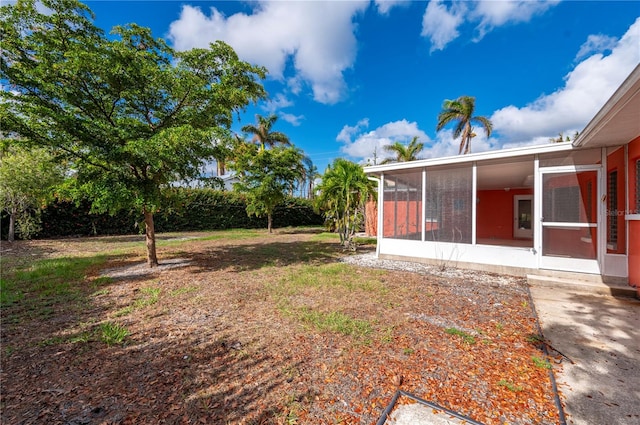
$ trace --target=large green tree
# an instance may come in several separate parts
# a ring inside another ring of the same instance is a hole
[[[392,162],[404,162],[417,160],[419,153],[424,149],[424,143],[418,141],[418,136],[414,136],[409,144],[405,146],[405,145],[397,141],[389,145],[384,146],[384,149],[395,154],[395,158],[388,158],[382,161],[381,164],[384,164]]]
[[[303,162],[304,154],[297,148],[292,146],[288,147],[278,146],[271,149],[263,149],[258,145],[244,143],[237,148],[234,161],[229,165],[236,171],[239,182],[235,184],[235,190],[245,193],[247,197],[247,213],[258,217],[267,216],[267,224],[268,232],[272,234],[272,217],[276,206],[282,202],[298,181],[303,176],[304,170]]]
[[[353,238],[357,230],[363,222],[363,213],[366,202],[375,194],[375,183],[369,180],[361,166],[343,158],[337,158],[326,169],[321,182],[317,188],[319,194],[316,200],[317,207],[324,212],[325,219],[335,227],[340,236],[340,241],[343,246],[350,249],[353,247]]]
[[[259,144],[261,150],[264,150],[266,146],[272,147],[277,145],[290,146],[291,144],[287,135],[281,132],[271,130],[277,120],[277,116],[273,114],[267,117],[256,114],[256,125],[249,124],[242,127],[242,131],[253,134],[253,141]]]
[[[212,141],[226,134],[222,129],[231,125],[235,111],[266,96],[259,79],[265,77],[265,69],[240,61],[231,47],[221,42],[212,43],[208,48],[176,52],[161,39],[154,38],[149,29],[132,24],[114,28],[110,37],[94,24],[94,16],[87,6],[75,0],[40,0],[49,11],[40,14],[34,0],[19,0],[0,9],[0,36],[2,43],[0,75],[5,89],[0,92],[0,111],[4,130],[18,134],[35,145],[44,146],[64,154],[73,167],[77,183],[75,195],[90,197],[95,212],[137,208],[144,218],[149,266],[157,266],[153,213],[163,205],[163,190],[173,182],[197,177],[204,162],[212,159],[216,152]]]
[[[488,138],[491,134],[492,130],[492,124],[490,120],[483,116],[475,116],[475,97],[467,96],[462,96],[457,99],[444,101],[442,110],[439,114],[436,130],[439,131],[451,122],[456,123],[453,134],[454,139],[459,137],[461,138],[459,150],[459,154],[467,154],[471,152],[471,139],[476,136],[473,126],[474,123],[480,125],[485,131]]]
[[[50,153],[44,149],[38,148],[27,149],[15,144],[12,139],[4,139],[0,148],[0,209],[9,215],[8,241],[13,242],[16,232],[23,238],[29,238],[40,230],[39,212],[41,207],[53,197],[53,188],[62,182],[64,175],[64,169],[59,162],[56,162]]]

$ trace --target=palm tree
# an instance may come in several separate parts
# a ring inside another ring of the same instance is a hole
[[[385,150],[397,154],[395,159],[388,158],[382,161],[381,164],[384,164],[392,162],[402,162],[413,161],[417,159],[417,155],[422,151],[424,147],[424,143],[418,141],[418,136],[414,136],[409,144],[406,146],[397,141],[390,145],[383,146]]]
[[[278,144],[287,146],[291,145],[288,136],[281,132],[275,131],[271,131],[272,127],[277,120],[277,116],[273,114],[268,117],[264,117],[258,114],[256,114],[257,125],[248,124],[241,128],[243,132],[254,134],[253,141],[256,142],[260,145],[260,150],[264,150],[266,145],[272,147]]]
[[[363,210],[367,201],[375,192],[375,184],[368,179],[361,166],[342,158],[336,158],[332,164],[328,166],[318,187],[320,193],[316,201],[317,207],[324,211],[325,219],[335,226],[340,236],[340,243],[346,248],[353,248],[352,238],[363,219]]]
[[[488,118],[481,116],[474,116],[475,104],[475,97],[466,96],[462,96],[455,100],[445,100],[443,104],[443,108],[438,117],[438,122],[436,130],[439,131],[451,122],[457,122],[453,135],[456,138],[461,137],[459,153],[467,154],[471,152],[470,143],[472,138],[476,136],[473,130],[472,122],[478,124],[483,127],[488,137],[491,135],[492,127],[492,123]]]

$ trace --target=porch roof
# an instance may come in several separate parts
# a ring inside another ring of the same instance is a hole
[[[550,143],[545,145],[541,145],[489,151],[471,154],[428,159],[364,167],[365,173],[379,175],[385,172],[443,165],[463,164],[465,163],[510,158],[516,158],[538,154],[568,151],[575,150],[574,146],[567,141],[562,143]]]

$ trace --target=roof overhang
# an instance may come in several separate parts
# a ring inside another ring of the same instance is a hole
[[[562,143],[552,143],[540,145],[491,151],[471,154],[428,159],[364,167],[365,173],[379,175],[389,171],[396,171],[417,168],[461,164],[491,160],[510,158],[515,158],[525,156],[548,153],[567,151],[575,149],[570,142],[564,142]]]
[[[639,64],[588,124],[573,143],[574,147],[587,147],[591,148],[623,145],[640,136],[640,64]]]

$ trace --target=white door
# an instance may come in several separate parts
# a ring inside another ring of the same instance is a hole
[[[599,259],[599,233],[600,199],[602,195],[600,187],[600,166],[573,166],[566,167],[541,168],[540,173],[541,205],[536,210],[540,217],[538,230],[540,237],[540,268],[569,271],[600,274]]]
[[[514,238],[519,239],[533,239],[533,195],[514,195]]]

